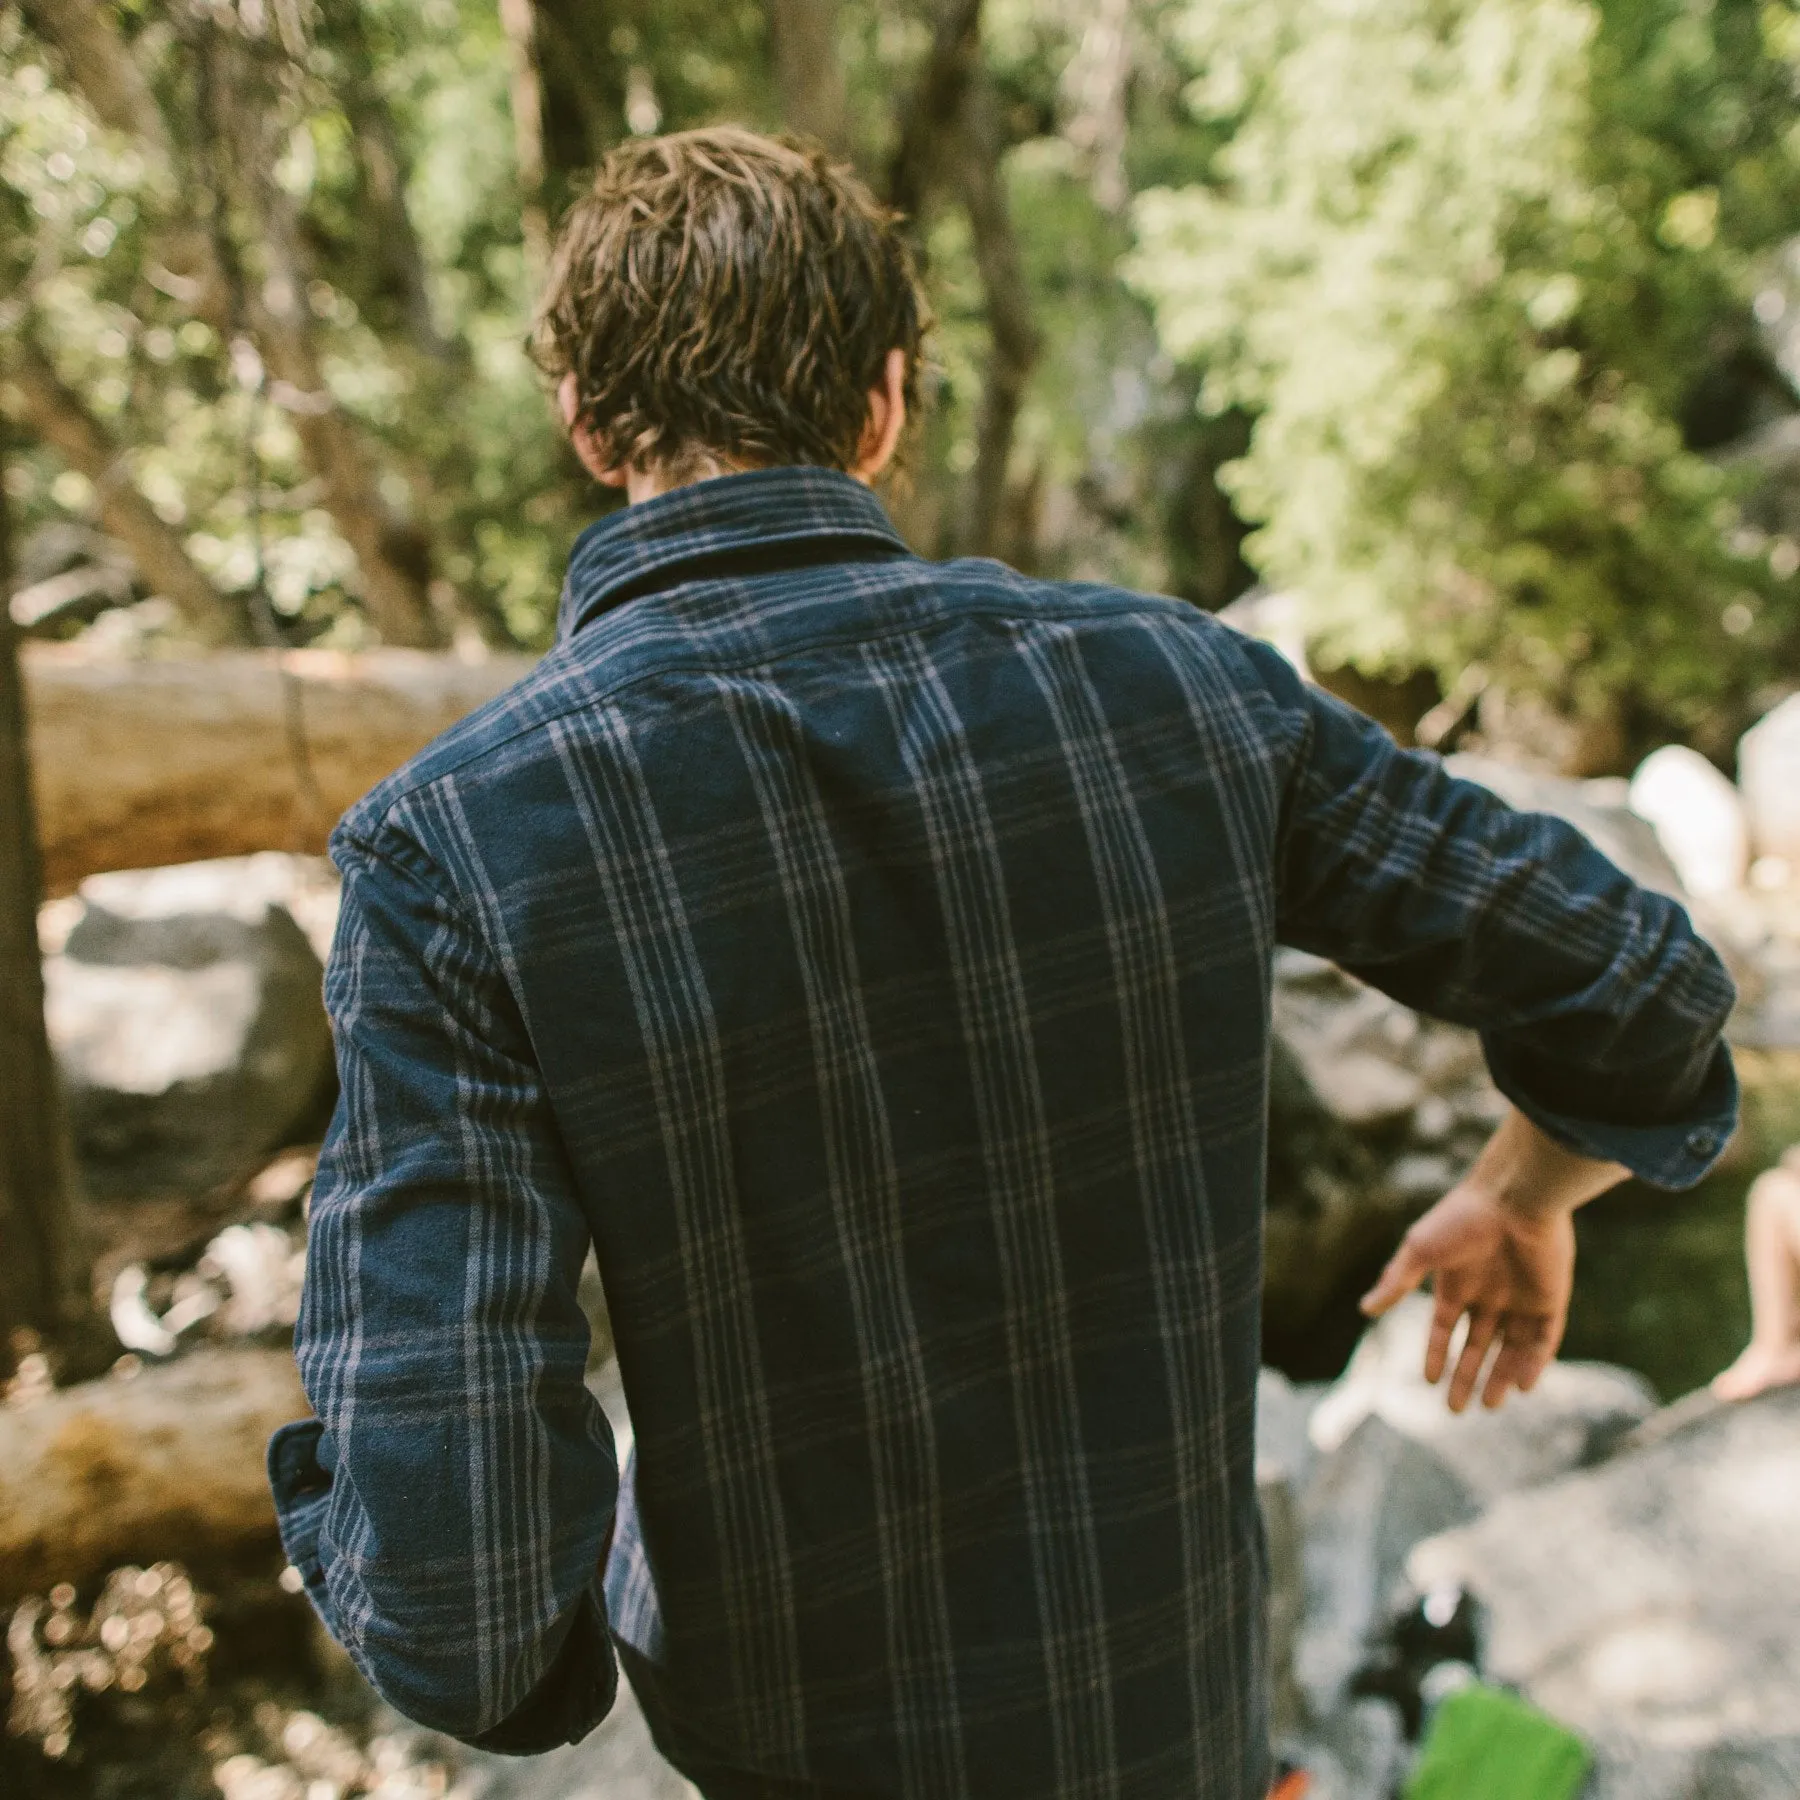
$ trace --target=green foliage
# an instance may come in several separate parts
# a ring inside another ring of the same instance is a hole
[[[1800,226],[1800,132],[1795,126],[1794,9],[1770,0],[1341,0],[1193,0],[1178,18],[1192,110],[1229,131],[1206,181],[1141,195],[1130,278],[1152,299],[1164,344],[1205,371],[1202,407],[1255,414],[1250,451],[1224,474],[1240,513],[1257,524],[1249,554],[1270,580],[1303,592],[1326,655],[1378,671],[1430,666],[1452,685],[1469,670],[1591,710],[1626,699],[1686,723],[1763,673],[1795,639],[1793,550],[1735,528],[1734,481],[1696,451],[1694,394],[1709,366],[1744,347],[1758,257]]]
[[[470,614],[529,646],[547,639],[568,542],[603,502],[563,447],[524,347],[531,306],[506,38],[494,0],[314,0],[258,12],[304,22],[273,83],[278,181],[298,209],[310,275],[310,324],[332,397],[372,444],[385,499],[430,542],[435,568]],[[199,15],[182,0],[134,0],[111,9],[161,104],[176,152],[174,179],[96,121],[54,47],[36,40],[15,7],[0,14],[0,267],[12,316],[50,355],[62,380],[125,449],[118,476],[135,482],[217,586],[247,605],[261,554],[268,592],[286,637],[349,646],[368,641],[355,564],[284,407],[247,393],[226,324],[157,273],[172,226],[213,206],[216,128],[202,95]],[[1004,115],[1007,188],[1044,354],[1024,401],[1014,445],[1007,553],[1044,570],[1175,588],[1218,605],[1242,582],[1235,527],[1212,484],[1218,427],[1193,415],[1191,382],[1158,349],[1145,303],[1116,274],[1129,239],[1119,194],[1099,197],[1092,147],[1069,81],[1087,53],[1090,11],[1073,0],[989,0],[983,53]],[[636,0],[597,10],[570,0],[537,0],[551,210],[619,134],[732,118],[767,127],[780,123],[764,4]],[[895,509],[921,549],[956,549],[990,347],[985,304],[965,216],[943,195],[922,222],[938,331],[931,388],[935,406]],[[842,0],[837,29],[857,161],[879,185],[931,30],[931,12],[899,0]],[[1184,110],[1156,7],[1132,16],[1128,63],[1110,95],[1125,183],[1196,177],[1223,134]],[[94,516],[95,490],[44,446],[19,444],[10,477],[23,537],[48,520]],[[227,207],[218,221],[251,283],[263,275],[257,222]],[[413,265],[377,194],[380,156],[389,154],[417,254]],[[206,15],[230,31],[231,7]]]

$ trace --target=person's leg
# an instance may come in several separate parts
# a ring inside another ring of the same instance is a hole
[[[1746,1251],[1752,1310],[1752,1341],[1739,1358],[1713,1381],[1713,1391],[1725,1400],[1743,1400],[1774,1386],[1800,1381],[1800,1170],[1792,1166],[1796,1151],[1789,1151],[1779,1166],[1766,1172],[1752,1185],[1747,1206]]]

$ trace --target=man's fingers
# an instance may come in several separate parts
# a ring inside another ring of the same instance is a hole
[[[1478,1385],[1484,1363],[1499,1329],[1500,1316],[1494,1313],[1470,1309],[1467,1334],[1452,1377],[1448,1397],[1450,1411],[1462,1412]]]
[[[1416,1248],[1409,1233],[1386,1265],[1376,1283],[1362,1298],[1359,1305],[1366,1316],[1377,1317],[1389,1310],[1401,1299],[1418,1288],[1431,1271],[1431,1263]]]
[[[1483,1404],[1489,1408],[1499,1407],[1509,1391],[1530,1392],[1553,1356],[1555,1347],[1553,1320],[1543,1315],[1507,1314],[1502,1324],[1502,1347],[1494,1362],[1483,1395]]]
[[[1454,1334],[1463,1314],[1463,1302],[1450,1297],[1442,1281],[1437,1286],[1434,1310],[1427,1341],[1424,1369],[1426,1382],[1435,1385],[1444,1375]]]

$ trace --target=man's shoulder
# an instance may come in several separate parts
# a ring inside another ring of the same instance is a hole
[[[344,813],[331,838],[334,858],[351,845],[377,847],[396,832],[400,817],[416,796],[445,784],[478,767],[505,762],[522,745],[534,740],[551,720],[582,702],[588,690],[578,667],[559,644],[512,684],[451,725],[365,794]]]

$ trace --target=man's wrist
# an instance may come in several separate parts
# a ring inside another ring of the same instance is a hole
[[[1626,1178],[1630,1172],[1623,1165],[1586,1156],[1559,1143],[1516,1108],[1507,1114],[1470,1172],[1467,1182],[1483,1199],[1529,1224],[1544,1224],[1566,1216]]]

